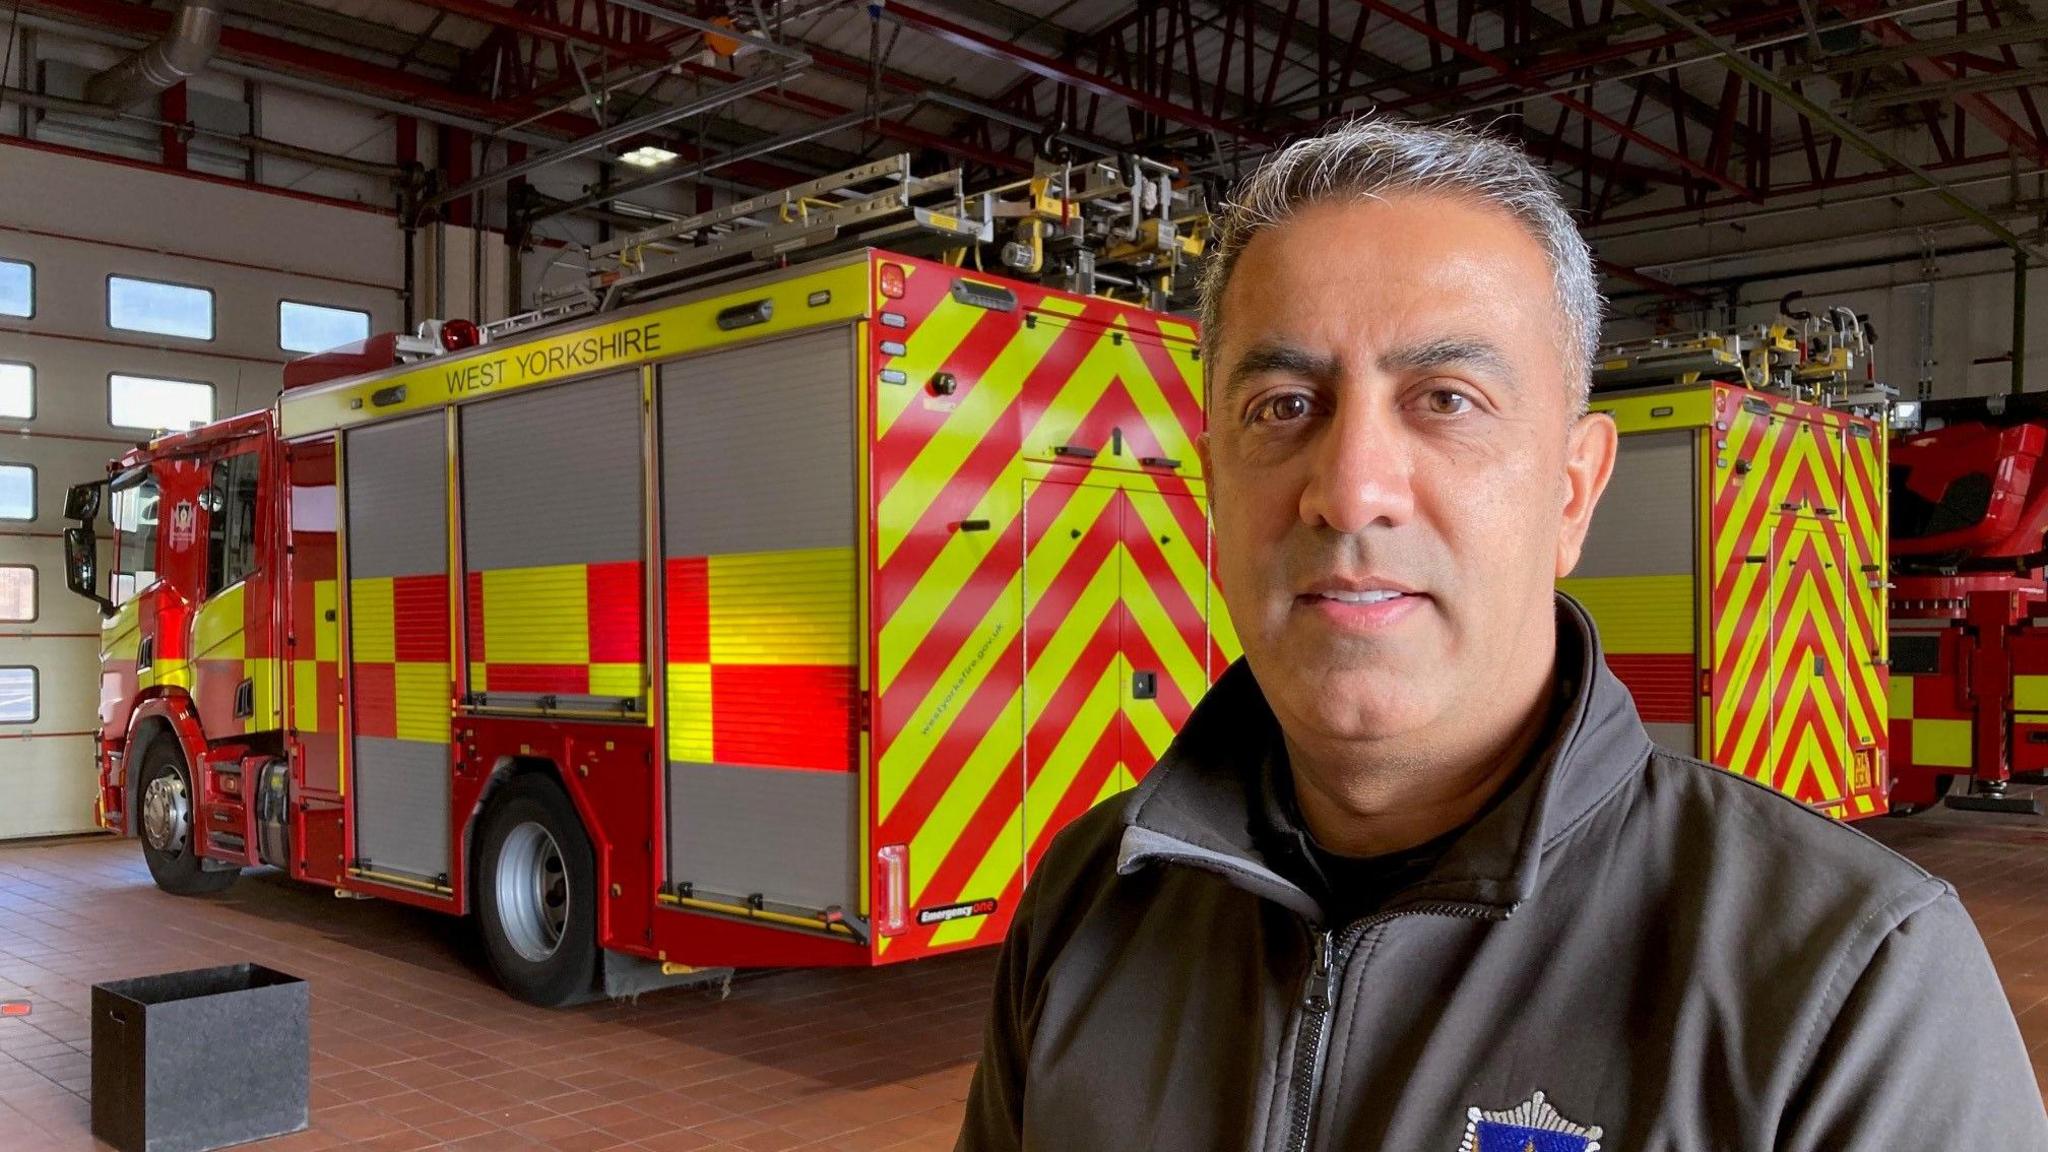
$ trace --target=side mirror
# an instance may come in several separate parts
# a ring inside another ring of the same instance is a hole
[[[65,502],[64,515],[66,519],[89,524],[98,518],[105,482],[72,485],[68,490]]]
[[[111,616],[115,610],[115,604],[99,593],[97,583],[97,543],[92,528],[83,526],[74,526],[64,530],[64,549],[67,586],[73,592],[96,603],[104,616]]]

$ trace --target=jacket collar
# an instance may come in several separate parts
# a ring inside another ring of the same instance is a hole
[[[1402,893],[1388,909],[1419,902],[1467,904],[1499,916],[1535,895],[1541,857],[1598,804],[1642,769],[1652,746],[1627,690],[1605,665],[1594,624],[1581,606],[1560,592],[1557,597],[1560,675],[1568,675],[1575,690],[1538,763],[1452,845],[1425,878]],[[1262,851],[1254,820],[1265,784],[1268,751],[1278,738],[1278,724],[1245,660],[1233,664],[1202,699],[1167,752],[1127,802],[1118,871],[1127,874],[1153,863],[1177,863],[1215,872],[1234,884],[1319,922],[1324,918],[1317,900],[1278,873]]]

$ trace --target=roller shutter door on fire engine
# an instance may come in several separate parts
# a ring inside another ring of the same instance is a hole
[[[1623,434],[1611,481],[1596,510],[1576,569],[1559,586],[1586,606],[1598,627],[1609,666],[1630,690],[1653,741],[1683,756],[1698,755],[1697,623],[1696,541],[1698,526],[1696,430],[1687,429]]]
[[[742,901],[756,893],[769,904],[812,910],[857,906],[858,804],[855,395],[853,330],[837,328],[671,362],[660,369],[670,880],[702,899]]]
[[[346,787],[354,804],[355,869],[437,882],[449,872],[450,707],[447,476],[444,417],[439,412],[349,432],[344,443],[351,745]]]
[[[468,702],[474,708],[622,718],[645,715],[647,692],[644,631],[644,479],[641,384],[637,373],[624,373],[497,398],[462,409],[461,438]]]

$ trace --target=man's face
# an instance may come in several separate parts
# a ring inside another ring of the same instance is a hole
[[[1557,301],[1543,248],[1507,213],[1463,198],[1419,194],[1312,206],[1254,238],[1241,255],[1224,298],[1203,461],[1210,479],[1223,596],[1264,692],[1291,733],[1345,741],[1395,740],[1436,724],[1486,725],[1506,707],[1526,707],[1526,684],[1549,668],[1553,653],[1552,583],[1575,565],[1590,515],[1612,465],[1616,435],[1606,416],[1571,420],[1572,393]]]

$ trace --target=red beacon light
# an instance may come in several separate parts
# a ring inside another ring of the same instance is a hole
[[[481,333],[479,328],[474,322],[464,319],[452,319],[441,322],[438,340],[445,351],[454,352],[477,346],[481,341]]]
[[[903,297],[906,290],[906,273],[903,267],[894,263],[882,262],[878,272],[878,283],[881,294],[886,298],[894,299]]]

